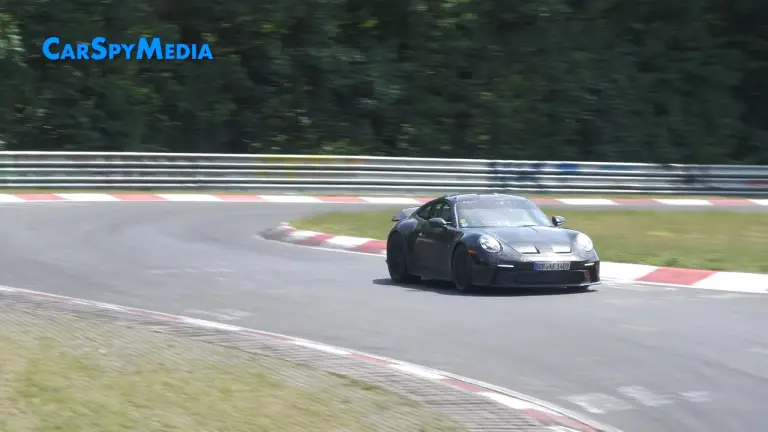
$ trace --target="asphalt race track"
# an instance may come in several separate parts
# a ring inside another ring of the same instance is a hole
[[[768,296],[656,286],[605,283],[594,292],[580,294],[456,296],[439,283],[421,287],[391,286],[382,257],[317,250],[262,240],[256,236],[259,231],[296,216],[329,210],[371,208],[365,205],[332,205],[156,202],[152,203],[44,203],[0,206],[1,241],[0,284],[196,317],[298,336],[414,362],[500,385],[579,411],[629,432],[684,431],[715,431],[764,432],[768,426],[764,412],[768,410]]]

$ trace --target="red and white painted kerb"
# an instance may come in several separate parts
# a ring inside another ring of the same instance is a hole
[[[657,284],[723,291],[768,294],[768,274],[744,273],[654,266],[637,264],[601,262],[601,277],[606,280],[614,281]],[[342,236],[296,229],[285,223],[261,235],[265,238],[298,245],[327,249],[341,250],[373,255],[386,255],[386,241],[374,239]]]
[[[14,292],[52,301],[84,305],[161,320],[231,332],[250,334],[304,347],[326,353],[398,370],[418,379],[434,381],[484,397],[536,419],[559,425],[550,427],[551,431],[572,432],[622,432],[612,427],[598,424],[592,420],[583,420],[576,414],[501,387],[442,371],[410,363],[285,335],[240,327],[216,322],[99,302],[12,287],[0,286],[0,291]]]
[[[433,199],[429,197],[348,196],[269,195],[224,193],[217,194],[176,193],[18,193],[14,194],[0,194],[0,203],[51,202],[64,202],[68,201],[81,202],[156,202],[160,201],[183,202],[255,202],[278,203],[325,203],[336,204],[347,203],[397,205],[419,205]],[[723,207],[746,206],[768,206],[768,199],[689,199],[685,198],[665,199],[635,198],[536,198],[531,200],[538,205],[600,206],[668,206]]]

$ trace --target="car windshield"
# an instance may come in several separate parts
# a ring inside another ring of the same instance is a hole
[[[457,211],[459,219],[459,227],[464,228],[503,227],[536,226],[553,226],[551,222],[543,212],[530,201],[518,200],[483,200],[462,202],[457,204]]]

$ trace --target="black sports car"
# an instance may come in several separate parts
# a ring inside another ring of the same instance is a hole
[[[391,278],[397,283],[416,282],[422,277],[452,281],[459,292],[466,292],[477,286],[503,287],[557,287],[581,289],[600,283],[600,261],[590,238],[583,233],[562,227],[566,219],[554,215],[550,220],[541,209],[528,199],[519,196],[498,194],[443,195],[419,207],[405,208],[391,219],[395,223],[387,238],[386,260]]]

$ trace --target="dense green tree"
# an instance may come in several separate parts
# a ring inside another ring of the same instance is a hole
[[[264,0],[257,2],[211,0],[180,2],[165,0],[0,0],[0,144],[8,150],[70,150],[361,154],[411,156],[664,162],[669,163],[768,163],[768,10],[759,0],[638,0],[630,3],[617,0]],[[49,61],[40,53],[44,39],[54,34],[71,43],[103,36],[114,42],[133,42],[142,36],[159,36],[167,42],[209,43],[215,61]]]

